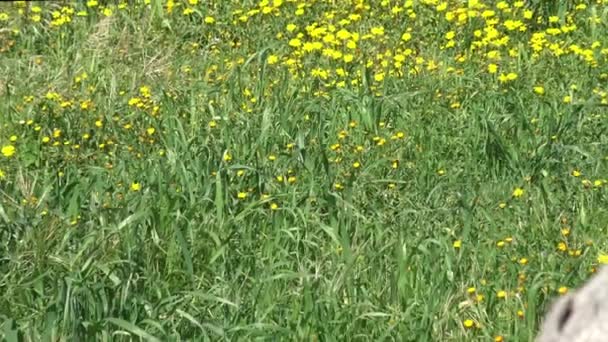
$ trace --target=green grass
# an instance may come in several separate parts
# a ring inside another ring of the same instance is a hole
[[[476,1],[413,1],[330,2],[199,1],[168,3],[156,1],[117,4],[0,3],[0,328],[0,338],[9,341],[127,340],[464,341],[532,341],[548,304],[562,291],[579,286],[596,268],[606,249],[608,215],[606,190],[608,95],[606,5],[601,1],[561,7],[542,2],[475,5]]]

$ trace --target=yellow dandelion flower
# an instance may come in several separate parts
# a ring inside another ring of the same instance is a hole
[[[536,94],[540,95],[544,95],[545,91],[544,87],[542,86],[535,86],[533,89]]]
[[[136,192],[141,190],[141,184],[138,182],[133,182],[132,184],[131,182],[130,189],[131,191]]]
[[[14,146],[10,145],[5,145],[7,146],[3,146],[0,152],[1,152],[4,157],[10,157],[14,155],[16,150]]]
[[[518,198],[523,196],[524,194],[524,190],[522,188],[518,187],[514,189],[512,195],[514,198]]]

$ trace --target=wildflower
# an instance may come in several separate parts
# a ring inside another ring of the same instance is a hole
[[[269,55],[267,59],[267,63],[270,65],[276,64],[279,60],[278,56],[274,55]]]
[[[524,195],[524,190],[522,188],[518,187],[516,188],[515,188],[512,194],[512,195],[514,198],[518,198]]]
[[[574,177],[579,177],[581,176],[581,172],[578,170],[576,169],[572,171],[571,174]]]
[[[465,328],[469,329],[473,327],[474,325],[474,321],[470,319],[467,319],[463,321],[463,324]]]
[[[462,241],[461,240],[457,240],[453,242],[453,247],[456,249],[460,249],[462,245]]]
[[[301,40],[297,38],[294,38],[290,40],[288,44],[292,47],[298,47],[302,45]]]
[[[247,192],[240,192],[237,194],[237,198],[240,199],[246,199],[248,195]]]
[[[210,16],[206,16],[208,17],[205,17],[204,21],[205,23],[210,25],[215,23],[215,18]]]
[[[230,153],[229,152],[225,152],[223,156],[223,160],[226,162],[228,162],[232,160],[232,157]]]
[[[606,254],[600,253],[597,258],[597,262],[600,264],[608,264],[608,254]]]
[[[520,265],[526,265],[528,263],[528,259],[524,257],[525,258],[522,258],[518,261]]]
[[[564,96],[563,98],[563,102],[567,104],[571,103],[572,101],[572,97],[570,96]]]
[[[502,299],[506,298],[507,294],[506,291],[502,290],[501,290],[497,292],[497,298]]]
[[[518,310],[516,314],[517,314],[517,315],[520,319],[523,318],[524,318],[524,312],[522,310]]]
[[[467,289],[467,293],[470,294],[474,294],[476,292],[476,288],[474,287],[470,287]]]
[[[274,202],[270,204],[270,209],[274,211],[274,210],[278,210],[279,206],[277,203]]]
[[[148,135],[153,135],[155,132],[155,128],[151,127],[148,127],[146,131]]]
[[[6,176],[3,170],[1,168],[0,170],[0,180],[3,179],[7,178],[6,177]]]
[[[544,87],[542,86],[535,86],[533,89],[536,94],[540,95],[544,95],[545,91]]]
[[[5,145],[7,146],[3,146],[0,152],[1,152],[3,156],[8,158],[9,157],[13,156],[15,153],[15,147],[11,145]]]
[[[562,286],[560,288],[559,286],[558,293],[561,295],[565,295],[568,291],[568,287]]]
[[[493,74],[495,74],[498,70],[498,66],[496,64],[490,63],[492,64],[489,64],[487,68],[488,72],[488,73]]]
[[[133,182],[132,184],[131,182],[130,189],[131,191],[136,192],[141,190],[141,184],[138,182]]]

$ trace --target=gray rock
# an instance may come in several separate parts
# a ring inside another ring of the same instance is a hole
[[[548,312],[542,325],[537,342],[601,342],[608,341],[608,267],[604,267],[582,287],[576,291],[560,298],[556,301]]]

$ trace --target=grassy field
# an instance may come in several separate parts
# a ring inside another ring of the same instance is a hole
[[[579,285],[607,260],[608,1],[356,0],[167,1],[147,0],[124,3],[90,0],[79,2],[0,2],[0,338],[9,341],[175,341],[179,340],[412,341],[531,341],[549,302]]]

